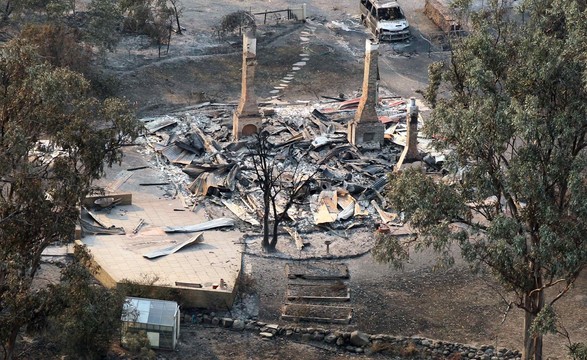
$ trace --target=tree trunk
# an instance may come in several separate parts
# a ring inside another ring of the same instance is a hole
[[[264,197],[264,202],[263,223],[263,236],[262,245],[263,249],[268,250],[269,250],[269,219],[270,203],[268,197]]]
[[[544,305],[544,291],[538,291],[531,295],[524,295],[524,304],[527,310],[525,311],[524,328],[524,347],[522,356],[522,360],[542,360],[542,343],[543,338],[542,334],[532,334],[531,329],[532,324],[538,314],[542,309]],[[529,309],[533,311],[528,311]]]
[[[278,238],[278,228],[279,222],[276,218],[273,223],[273,228],[272,239],[269,245],[270,245],[271,250],[275,250]]]
[[[182,32],[179,19],[179,15],[177,11],[177,9],[175,9],[174,14],[175,12],[175,16],[177,27],[176,33],[179,35],[182,35]]]
[[[19,328],[15,327],[17,328],[13,328],[7,341],[5,351],[6,349],[6,360],[10,360],[14,359],[14,353],[16,342],[17,337],[19,332]]]
[[[274,217],[273,224],[272,239],[269,245],[269,247],[271,251],[275,251],[276,246],[277,242],[278,232],[279,219],[277,215],[276,199],[272,197],[271,202],[273,213],[273,219]]]
[[[8,20],[10,15],[12,11],[11,2],[9,1],[7,1],[4,11],[2,20],[4,21]]]
[[[171,19],[170,22],[167,41],[166,55],[168,55],[169,51],[171,38],[172,28]]]

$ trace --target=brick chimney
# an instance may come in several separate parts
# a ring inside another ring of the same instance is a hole
[[[262,121],[260,114],[254,89],[254,84],[255,68],[257,63],[256,52],[256,39],[254,30],[247,30],[243,35],[243,48],[242,85],[241,96],[239,104],[233,116],[233,138],[236,142],[239,138],[249,136],[256,133],[261,125]]]
[[[407,129],[406,144],[398,162],[396,165],[396,170],[400,170],[403,164],[404,164],[420,160],[419,153],[417,147],[418,126],[419,110],[416,104],[416,99],[413,97],[411,97],[408,109],[406,121]]]
[[[358,108],[353,121],[349,123],[348,130],[348,141],[354,145],[369,148],[379,149],[384,140],[384,133],[385,129],[379,120],[376,111],[376,107],[378,99],[378,44],[367,39],[366,44],[364,71],[364,76],[362,90],[362,94]]]

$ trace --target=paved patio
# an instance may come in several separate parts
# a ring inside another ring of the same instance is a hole
[[[123,280],[140,281],[157,278],[156,285],[178,288],[185,292],[200,292],[192,295],[199,298],[208,294],[214,299],[230,297],[230,303],[234,295],[237,278],[241,269],[242,233],[232,228],[203,231],[203,242],[185,247],[175,253],[150,260],[143,257],[144,254],[179,244],[195,236],[198,233],[164,233],[165,226],[182,226],[193,225],[212,220],[206,217],[204,211],[194,212],[181,199],[174,190],[174,185],[138,185],[143,184],[164,183],[165,174],[151,167],[132,171],[132,175],[122,183],[118,182],[114,193],[132,193],[132,205],[118,205],[109,210],[91,210],[98,220],[106,226],[124,227],[125,235],[86,235],[80,240],[87,246],[103,273],[99,278],[106,285],[111,286]],[[130,152],[122,166],[112,169],[106,177],[100,181],[99,185],[106,186],[121,178],[120,174],[141,160],[136,153]],[[140,224],[142,218],[144,222],[135,235],[132,231]],[[199,305],[209,303],[209,299],[191,305]],[[214,288],[221,283],[222,278],[227,286]]]

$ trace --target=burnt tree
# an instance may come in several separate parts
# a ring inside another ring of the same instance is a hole
[[[257,185],[263,194],[263,208],[262,219],[263,235],[262,246],[267,251],[274,251],[277,246],[279,225],[288,219],[288,212],[293,205],[300,204],[307,193],[310,184],[318,171],[315,169],[308,173],[302,170],[300,162],[296,160],[294,156],[288,156],[289,165],[276,159],[277,150],[269,141],[267,132],[262,131],[254,135],[253,141],[248,144],[250,156],[252,160]],[[291,147],[286,150],[291,151]]]

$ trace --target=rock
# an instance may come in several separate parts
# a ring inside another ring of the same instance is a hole
[[[222,326],[226,328],[232,327],[234,320],[231,318],[222,318],[221,321]]]
[[[259,335],[264,338],[270,339],[273,338],[274,335],[272,333],[266,332],[260,332]]]
[[[270,324],[266,325],[266,328],[274,330],[278,330],[279,329],[279,325],[275,324]]]
[[[331,333],[325,336],[324,341],[329,344],[330,344],[334,343],[337,339],[337,337],[336,335]]]
[[[301,338],[303,342],[310,342],[311,340],[311,334],[307,333],[303,333],[305,334],[302,334]]]
[[[363,348],[359,347],[356,347],[355,349],[355,353],[363,353]]]
[[[345,344],[345,341],[343,337],[337,337],[336,344],[339,346],[341,346]]]
[[[241,331],[245,329],[245,323],[241,320],[237,319],[236,321],[235,319],[232,325],[232,328],[236,330]]]
[[[323,341],[325,337],[324,335],[316,331],[313,335],[312,338],[315,341]]]
[[[219,325],[220,321],[221,320],[216,317],[213,317],[211,321],[212,324],[216,326]]]
[[[360,347],[362,347],[368,345],[370,341],[369,339],[369,335],[365,333],[356,330],[351,333],[350,338],[350,343],[355,346]]]
[[[421,339],[421,345],[425,346],[429,346],[431,345],[431,341],[427,339],[423,339],[422,341]]]

